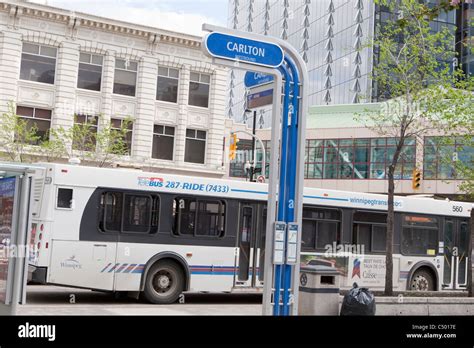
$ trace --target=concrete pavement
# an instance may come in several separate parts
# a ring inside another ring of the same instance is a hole
[[[194,293],[185,294],[183,303],[178,303],[167,305],[154,305],[143,301],[125,297],[116,298],[114,294],[110,293],[48,285],[30,285],[27,290],[27,304],[18,307],[18,315],[157,315],[261,315],[261,306],[262,296],[258,294],[198,294]],[[474,315],[474,298],[456,297],[449,297],[417,297],[409,296],[386,298],[388,297],[376,296],[376,315],[388,315],[392,316],[403,315],[429,315],[433,316],[446,315]],[[342,295],[340,299],[342,303]]]
[[[184,303],[177,303],[169,305],[155,305],[131,298],[115,298],[114,294],[88,290],[46,285],[30,285],[27,290],[27,304],[18,307],[18,315],[142,315],[260,315],[262,296],[253,294],[185,294]]]

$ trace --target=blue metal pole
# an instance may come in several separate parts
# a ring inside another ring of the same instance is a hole
[[[285,210],[286,194],[287,159],[288,125],[288,115],[290,100],[290,74],[283,64],[279,69],[285,81],[284,88],[284,96],[282,120],[281,156],[280,157],[280,182],[278,196],[278,204],[277,221],[286,221],[286,208]],[[282,272],[282,265],[275,265],[275,276],[274,281],[275,285],[274,294],[274,303],[273,312],[275,316],[280,315],[280,295],[282,280],[281,276]]]
[[[288,192],[286,199],[287,202],[286,207],[286,216],[287,222],[294,222],[295,220],[294,212],[295,212],[294,206],[296,186],[297,162],[298,142],[298,122],[299,100],[299,76],[298,71],[293,61],[288,56],[284,59],[290,70],[293,77],[293,93],[292,104],[293,108],[292,113],[291,124],[289,127],[289,151],[287,181]],[[286,316],[289,315],[290,304],[289,306],[292,267],[291,265],[285,264],[284,266],[282,284],[283,282],[283,304],[282,315]],[[295,288],[298,284],[294,284]]]

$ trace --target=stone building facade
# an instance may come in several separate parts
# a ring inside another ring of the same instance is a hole
[[[223,145],[227,71],[214,65],[201,51],[201,38],[193,36],[37,4],[15,1],[0,1],[0,115],[8,111],[8,103],[15,102],[17,114],[30,122],[36,122],[40,131],[46,134],[49,128],[70,127],[76,122],[82,122],[92,116],[100,116],[97,127],[109,121],[116,125],[129,116],[133,121],[130,136],[130,154],[119,159],[123,163],[161,171],[210,176],[222,176],[224,172],[222,151]]]

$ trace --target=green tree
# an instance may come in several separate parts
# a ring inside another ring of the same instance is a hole
[[[38,129],[35,123],[32,123],[18,116],[15,110],[15,104],[12,102],[8,102],[8,111],[1,115],[0,124],[0,151],[10,160],[16,162],[30,162],[35,157],[31,150],[33,145],[41,144],[42,139],[40,135],[38,135]]]
[[[94,119],[89,119],[84,123],[74,122],[72,126],[67,128],[61,127],[50,128],[46,136],[40,136],[36,123],[16,115],[14,102],[9,102],[8,111],[0,116],[0,153],[11,161],[18,162],[31,162],[40,159],[50,162],[55,162],[72,158],[78,158],[82,161],[102,167],[111,165],[114,161],[129,154],[129,144],[133,123],[130,117],[122,120],[120,125],[112,125],[109,121],[105,121],[101,115],[97,123]],[[95,127],[98,123],[101,127]]]
[[[452,149],[452,153],[448,153],[443,157],[439,159],[447,165],[452,166],[455,177],[453,179],[461,180],[461,184],[458,186],[460,193],[464,193],[465,197],[471,201],[474,199],[474,155],[473,151],[474,147],[474,79],[471,77],[467,77],[459,72],[457,78],[456,83],[452,86],[444,86],[443,91],[444,95],[440,98],[437,109],[446,110],[442,115],[438,123],[438,128],[443,130],[444,136],[441,141],[441,146],[446,146]],[[470,220],[470,242],[467,255],[471,264],[473,255],[474,243],[474,209],[471,209]],[[468,273],[467,281],[468,287],[468,292],[470,297],[474,297],[473,268]]]
[[[387,6],[394,15],[393,20],[385,23],[383,27],[378,27],[372,44],[379,52],[379,62],[374,68],[372,77],[380,94],[392,99],[377,111],[368,111],[358,117],[373,131],[384,136],[395,138],[395,151],[389,160],[387,171],[388,185],[388,196],[385,295],[393,296],[393,246],[395,175],[403,157],[404,146],[408,138],[422,139],[424,135],[433,130],[441,116],[452,108],[449,104],[440,102],[446,95],[445,87],[449,87],[450,97],[460,103],[466,93],[453,87],[457,83],[456,74],[452,73],[452,63],[455,56],[453,35],[447,28],[434,33],[430,27],[430,21],[445,9],[430,7],[427,3],[416,0],[379,0],[378,3]]]
[[[102,122],[102,126],[96,136],[97,147],[98,147],[94,160],[100,168],[109,165],[121,156],[129,155],[129,144],[128,140],[131,133],[131,129],[133,125],[131,118],[128,117],[122,121],[120,127],[116,127],[109,122],[111,121]]]

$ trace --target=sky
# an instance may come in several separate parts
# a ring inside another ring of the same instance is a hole
[[[196,35],[203,35],[201,28],[203,23],[208,23],[222,26],[226,26],[228,0],[30,0],[30,2],[45,4],[52,6],[96,15],[159,28]]]

